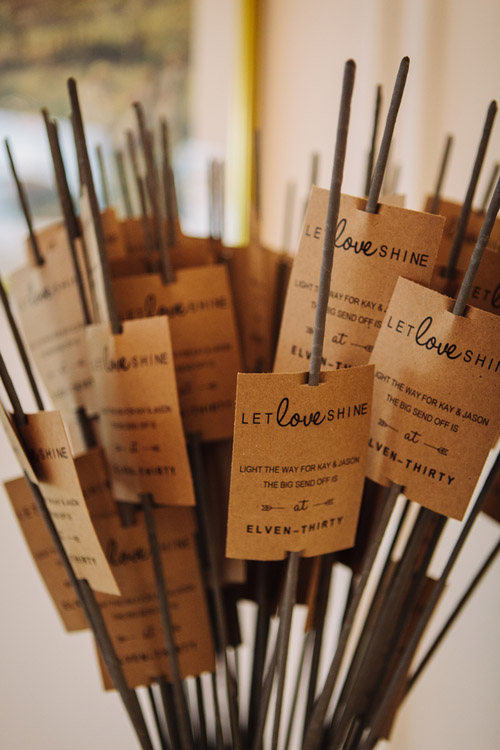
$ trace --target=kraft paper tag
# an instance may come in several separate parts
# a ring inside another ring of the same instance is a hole
[[[327,312],[323,358],[323,369],[336,369],[367,363],[397,279],[400,275],[427,285],[430,281],[444,220],[440,217],[382,204],[375,215],[364,212],[366,200],[342,195],[336,234],[332,281]],[[274,369],[280,373],[306,369],[311,352],[329,192],[313,186],[305,218],[301,240],[292,271]]]
[[[27,545],[40,574],[67,631],[71,632],[86,629],[88,626],[77,597],[65,572],[56,550],[35,503],[28,483],[23,476],[3,484],[16,516]]]
[[[41,412],[36,414],[27,415],[28,423],[21,428],[22,440],[36,476],[39,487],[76,576],[81,579],[86,579],[94,590],[116,595],[120,593],[95,533],[86,505],[62,421],[59,412]]]
[[[376,366],[373,411],[367,475],[376,482],[387,484],[389,480],[404,486],[406,496],[422,505],[452,518],[462,519],[486,458],[498,434],[500,423],[498,379],[500,371],[500,318],[470,307],[465,317],[452,315],[453,300],[404,279],[399,279],[370,360]]]
[[[123,528],[116,516],[95,520],[96,529],[122,593],[120,599],[99,595],[98,598],[108,630],[124,670],[129,688],[150,684],[160,673],[169,677],[169,667],[159,612],[152,564],[146,530],[140,514],[134,527]],[[196,550],[194,512],[188,508],[162,508],[154,510],[161,547],[163,565],[182,677],[192,676],[214,671],[214,650],[207,607]],[[112,687],[108,676],[104,673],[105,684],[108,689]]]
[[[463,204],[441,198],[438,206],[438,214],[445,218],[444,228],[436,262],[436,266],[441,268],[447,265]],[[463,244],[457,262],[457,271],[466,271],[469,262],[485,218],[485,214],[472,210],[470,213]],[[489,242],[492,247],[496,246],[500,240],[500,220],[496,220]],[[425,210],[429,211],[433,198],[427,197]]]
[[[114,286],[119,314],[122,319],[145,318],[168,315],[171,332],[182,417],[186,434],[199,433],[204,441],[220,440],[232,437],[237,373],[240,368],[239,350],[233,308],[226,270],[222,265],[177,270],[175,283],[164,284],[158,275],[137,276],[116,280]]]
[[[299,551],[306,557],[324,554],[353,546],[363,484],[371,405],[373,369],[367,366],[334,373],[325,373],[320,386],[307,386],[307,374],[239,374],[238,383],[226,553],[228,557],[262,560],[283,559],[288,551]]]
[[[90,395],[92,380],[87,359],[84,328],[85,322],[69,247],[56,247],[46,255],[43,266],[24,267],[11,276],[11,293],[17,309],[24,335],[34,360],[55,407],[64,413],[72,413],[82,406],[90,410]]]
[[[275,342],[274,327],[276,313],[277,287],[280,269],[280,255],[262,246],[259,241],[253,240],[248,246],[231,248],[228,264],[241,342],[245,372],[266,372],[271,371],[274,353],[273,347]]]
[[[472,286],[470,295],[468,300],[468,304],[488,312],[495,315],[500,315],[500,253],[496,250],[486,248],[484,252],[483,256]]]
[[[116,499],[137,502],[141,493],[151,493],[157,503],[164,505],[193,505],[195,501],[185,441],[180,414],[168,321],[164,316],[125,322],[122,334],[112,335],[108,325],[91,326],[86,329],[90,363],[95,383],[95,398],[98,409],[101,441],[110,467],[113,494]]]

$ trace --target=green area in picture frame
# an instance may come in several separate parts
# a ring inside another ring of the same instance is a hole
[[[40,111],[42,107],[47,108],[52,116],[60,118],[64,130],[69,110],[66,80],[71,76],[77,79],[85,124],[112,147],[125,143],[124,130],[136,126],[131,104],[138,99],[143,103],[149,121],[156,126],[159,116],[168,117],[172,144],[182,141],[187,137],[187,88],[189,51],[190,0],[50,0],[0,0],[0,64],[3,74],[0,80],[0,136],[9,137],[35,212],[39,216],[51,216],[55,197],[41,184],[51,179],[51,174],[43,174],[30,142],[46,145]],[[0,191],[5,197],[4,212],[11,213],[16,201],[9,173],[3,175]],[[69,132],[62,137],[69,142]]]

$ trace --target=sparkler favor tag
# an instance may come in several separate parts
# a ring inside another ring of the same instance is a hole
[[[276,297],[280,258],[278,254],[262,246],[257,239],[252,239],[248,246],[232,248],[228,266],[234,291],[235,306],[241,339],[246,372],[268,372],[272,367]]]
[[[110,468],[113,495],[116,499],[137,502],[141,493],[153,493],[156,502],[163,505],[193,505],[195,501],[185,441],[180,414],[168,320],[163,316],[147,319],[124,322],[122,334],[113,335],[107,324],[91,326],[86,329],[90,363],[95,381],[95,398],[98,408],[101,440]]]
[[[230,557],[262,560],[283,559],[288,551],[300,551],[305,556],[320,555],[349,547],[354,543],[364,475],[371,406],[373,368],[366,366],[333,373],[323,373],[320,385],[312,387],[307,385],[307,374],[239,374],[238,383],[226,554]]]
[[[24,477],[20,477],[4,484],[4,486],[30,552],[65,627],[69,632],[87,629],[88,625],[79,603],[77,595],[72,587],[53,544],[44,522],[37,508],[28,483]]]
[[[334,370],[367,363],[397,279],[400,275],[427,285],[430,281],[444,221],[441,217],[379,203],[377,214],[364,212],[365,199],[342,195],[335,239],[335,258],[326,323],[322,368]],[[306,369],[310,360],[329,191],[313,187],[306,214],[299,249],[293,265],[274,368],[276,372],[288,372]]]
[[[370,360],[375,366],[374,400],[367,475],[376,482],[386,484],[390,481],[403,485],[406,496],[422,505],[452,518],[462,519],[487,456],[497,437],[500,425],[500,410],[498,382],[500,374],[500,318],[471,307],[464,317],[452,314],[453,300],[404,279],[399,278]]]
[[[60,244],[46,254],[43,265],[24,267],[11,276],[11,289],[25,337],[43,381],[56,408],[65,414],[71,414],[82,406],[90,409],[90,396],[92,379],[87,359],[84,328],[85,322],[69,248]]]
[[[182,417],[186,434],[199,433],[203,441],[213,441],[232,437],[237,372],[240,368],[240,358],[234,314],[226,269],[221,265],[177,270],[175,282],[165,285],[159,275],[146,275],[117,279],[114,284],[118,312],[122,319],[147,318],[154,316],[168,316],[172,340]]]
[[[119,599],[99,594],[98,600],[118,657],[122,663],[128,685],[132,688],[142,685],[148,685],[161,674],[169,677],[170,671],[160,617],[153,569],[151,563],[146,528],[140,523],[124,529],[116,512],[106,517],[96,508],[101,515],[94,520],[97,532],[119,585],[122,595]],[[194,511],[189,508],[159,508],[154,510],[168,594],[171,606],[176,645],[182,678],[215,670],[213,644],[208,611],[196,549],[195,536],[196,529]],[[111,690],[112,684],[103,671],[105,686]]]
[[[42,412],[27,415],[27,424],[21,428],[22,441],[32,465],[39,487],[65,550],[77,577],[81,579],[87,579],[89,584],[94,590],[116,595],[120,593],[96,535],[89,515],[63,424],[59,412]]]

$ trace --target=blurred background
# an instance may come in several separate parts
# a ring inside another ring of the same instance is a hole
[[[399,192],[407,194],[407,208],[422,209],[425,195],[433,190],[446,134],[456,137],[442,195],[463,201],[489,101],[500,98],[500,4],[489,0],[385,0],[111,0],[0,0],[0,137],[9,139],[20,177],[25,183],[37,227],[59,217],[41,108],[46,107],[58,120],[69,176],[77,195],[77,169],[68,117],[67,77],[77,78],[93,166],[97,143],[102,145],[118,210],[122,212],[113,160],[114,149],[125,147],[124,131],[134,125],[132,102],[140,99],[152,124],[165,114],[171,126],[174,166],[184,233],[202,235],[208,232],[207,163],[214,158],[226,161],[226,241],[237,245],[248,236],[247,202],[251,130],[255,126],[261,130],[261,240],[270,247],[295,249],[309,186],[312,153],[319,154],[319,186],[329,186],[343,64],[351,56],[357,65],[343,192],[362,194],[377,83],[383,86],[383,112],[385,116],[400,58],[410,55],[410,72],[391,151],[390,178]],[[135,740],[117,698],[103,693],[89,635],[66,635],[28,555],[10,507],[3,497],[0,506],[0,593],[2,612],[0,647],[0,745],[7,750],[21,750],[33,746],[50,749],[135,748]],[[498,641],[500,567],[497,561],[401,712],[390,746],[398,750],[466,750],[473,746],[488,750],[499,748],[500,651]],[[23,262],[25,231],[4,149],[0,157],[0,268],[4,276]],[[498,537],[499,528],[491,519],[481,517],[449,585],[439,617],[441,621]],[[500,157],[500,122],[495,123],[477,193],[480,201],[494,164]],[[17,476],[19,470],[2,434],[1,481]],[[286,191],[296,197],[291,220],[285,231]],[[21,384],[20,367],[11,360],[16,383]],[[2,320],[2,341],[11,346]]]

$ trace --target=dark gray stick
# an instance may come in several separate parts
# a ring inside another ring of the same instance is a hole
[[[148,252],[152,252],[154,248],[154,244],[151,231],[148,213],[146,191],[144,181],[140,174],[137,157],[133,132],[129,130],[126,134],[127,138],[127,147],[137,189],[138,193],[141,212],[141,218],[145,247]]]
[[[16,322],[13,316],[9,301],[1,277],[0,279],[0,297],[7,320],[25,370],[37,407],[40,411],[44,409],[43,403],[32,369],[27,353]]]
[[[147,184],[152,207],[153,217],[156,232],[159,242],[162,276],[164,283],[168,284],[174,282],[174,277],[167,240],[165,234],[165,228],[159,198],[159,187],[157,171],[155,166],[150,135],[146,127],[144,112],[141,104],[137,102],[133,105],[136,113],[144,156],[146,165],[147,177]]]
[[[68,233],[71,240],[81,236],[81,233],[67,179],[61,150],[59,140],[57,122],[50,119],[49,113],[46,109],[42,109],[42,113],[44,120],[49,143],[58,193]]]
[[[271,657],[269,661],[269,665],[262,684],[261,697],[261,701],[257,718],[257,728],[255,732],[252,748],[252,750],[261,750],[262,746],[262,737],[264,732],[272,689],[273,686],[278,654],[277,644],[275,644]]]
[[[192,471],[195,489],[200,529],[203,535],[204,548],[207,556],[208,568],[214,607],[214,628],[224,660],[226,685],[233,750],[241,750],[242,746],[239,725],[238,699],[235,681],[229,667],[227,651],[229,644],[229,640],[222,591],[221,577],[214,537],[211,530],[201,449],[200,435],[190,435],[190,442],[192,461]]]
[[[382,86],[377,84],[373,125],[370,149],[367,160],[365,179],[364,195],[368,198],[370,187],[372,180],[373,168],[375,157],[377,137],[380,119],[380,113],[382,97]]]
[[[51,153],[57,190],[66,228],[72,262],[75,274],[75,278],[85,324],[91,324],[91,317],[85,293],[74,240],[81,235],[66,177],[65,169],[59,142],[57,126],[55,121],[51,121],[47,110],[42,110]]]
[[[151,709],[152,711],[154,720],[161,746],[161,750],[170,750],[170,747],[166,739],[164,729],[161,722],[155,697],[152,686],[147,686],[147,691]]]
[[[121,333],[121,324],[118,316],[114,294],[100,211],[97,200],[86,143],[83,122],[78,97],[76,82],[72,77],[68,81],[68,88],[72,111],[72,120],[74,129],[75,143],[82,172],[82,177],[87,190],[90,208],[98,247],[109,320],[113,333]]]
[[[98,162],[104,206],[107,208],[111,205],[110,198],[110,194],[108,180],[105,165],[104,158],[101,145],[99,143],[96,147],[96,153]]]
[[[478,212],[482,214],[486,213],[489,202],[500,171],[500,163],[496,162],[493,167],[490,178],[488,184],[484,193],[483,200],[480,207]]]
[[[180,740],[182,750],[193,750],[194,747],[187,703],[184,691],[175,641],[172,621],[158,539],[151,494],[141,494],[141,502],[144,513],[156,583],[156,589],[163,632],[166,644],[172,682],[173,686],[175,707],[178,721]]]
[[[169,249],[175,247],[176,243],[176,220],[175,199],[174,195],[175,189],[174,179],[170,156],[170,149],[168,123],[163,117],[160,122],[161,128],[162,162],[163,186],[167,224],[167,244]]]
[[[488,243],[500,206],[500,179],[499,177],[493,194],[470,261],[463,281],[459,291],[457,297],[453,311],[454,315],[463,315],[465,311],[466,306],[472,287],[476,275],[486,247]]]
[[[301,655],[296,677],[295,686],[290,711],[290,716],[287,729],[286,738],[284,744],[284,750],[289,750],[290,742],[294,724],[295,716],[304,668],[305,657],[311,638],[314,632],[315,631],[311,630],[305,634],[301,651]]]
[[[248,748],[252,747],[262,694],[262,680],[264,671],[267,641],[268,641],[270,616],[267,591],[268,591],[267,566],[264,561],[255,561],[256,585],[256,592],[257,616],[253,654],[252,672],[248,718]]]
[[[462,247],[468,221],[476,188],[497,110],[497,105],[496,101],[492,101],[489,105],[485,122],[477,153],[468,187],[466,196],[464,200],[449,256],[447,265],[444,271],[444,277],[451,279],[454,277],[459,255]]]
[[[330,191],[319,285],[318,297],[308,381],[308,385],[315,386],[319,384],[321,364],[325,331],[325,325],[330,288],[334,251],[335,238],[340,202],[341,187],[343,174],[350,114],[350,106],[354,84],[355,64],[353,60],[349,60],[345,65],[334,158],[331,180]]]
[[[277,643],[277,679],[276,698],[271,748],[277,750],[279,735],[286,669],[287,657],[293,609],[295,603],[300,552],[290,552],[288,558],[283,601],[283,607],[280,611],[280,620]]]
[[[198,717],[199,721],[199,750],[208,750],[206,717],[205,708],[205,704],[200,676],[196,676],[195,681]]]
[[[124,205],[126,218],[129,219],[133,217],[133,211],[129,188],[127,178],[124,155],[122,149],[115,149],[115,159],[119,181],[121,191]]]
[[[313,646],[310,669],[308,689],[306,701],[304,723],[304,732],[307,725],[316,695],[321,651],[324,631],[325,619],[330,593],[330,587],[334,558],[333,554],[328,554],[321,557],[321,566],[319,576],[318,587],[315,604],[314,629],[311,633],[311,637],[313,640]]]
[[[451,152],[451,148],[453,144],[453,136],[449,133],[446,138],[445,147],[441,162],[436,185],[431,204],[428,212],[432,214],[437,214],[438,212],[441,194],[443,182],[449,161],[449,157]]]
[[[181,743],[179,735],[178,721],[173,694],[173,688],[171,683],[169,683],[164,675],[159,675],[156,679],[159,686],[169,737],[173,750],[181,747]]]
[[[211,676],[211,682],[214,705],[215,732],[216,750],[224,750],[224,743],[221,717],[220,712],[220,708],[217,690],[217,686],[216,673],[214,672]]]
[[[35,232],[34,232],[31,213],[26,193],[24,186],[19,179],[13,159],[9,144],[8,139],[5,139],[5,145],[9,162],[16,186],[20,205],[28,228],[32,250],[36,264],[39,266],[43,264],[44,260],[41,254]]]
[[[410,62],[408,57],[404,57],[400,64],[393,91],[380,148],[371,183],[365,210],[369,213],[376,213],[377,207],[388,159],[391,143],[396,121],[402,98],[407,77]]]

